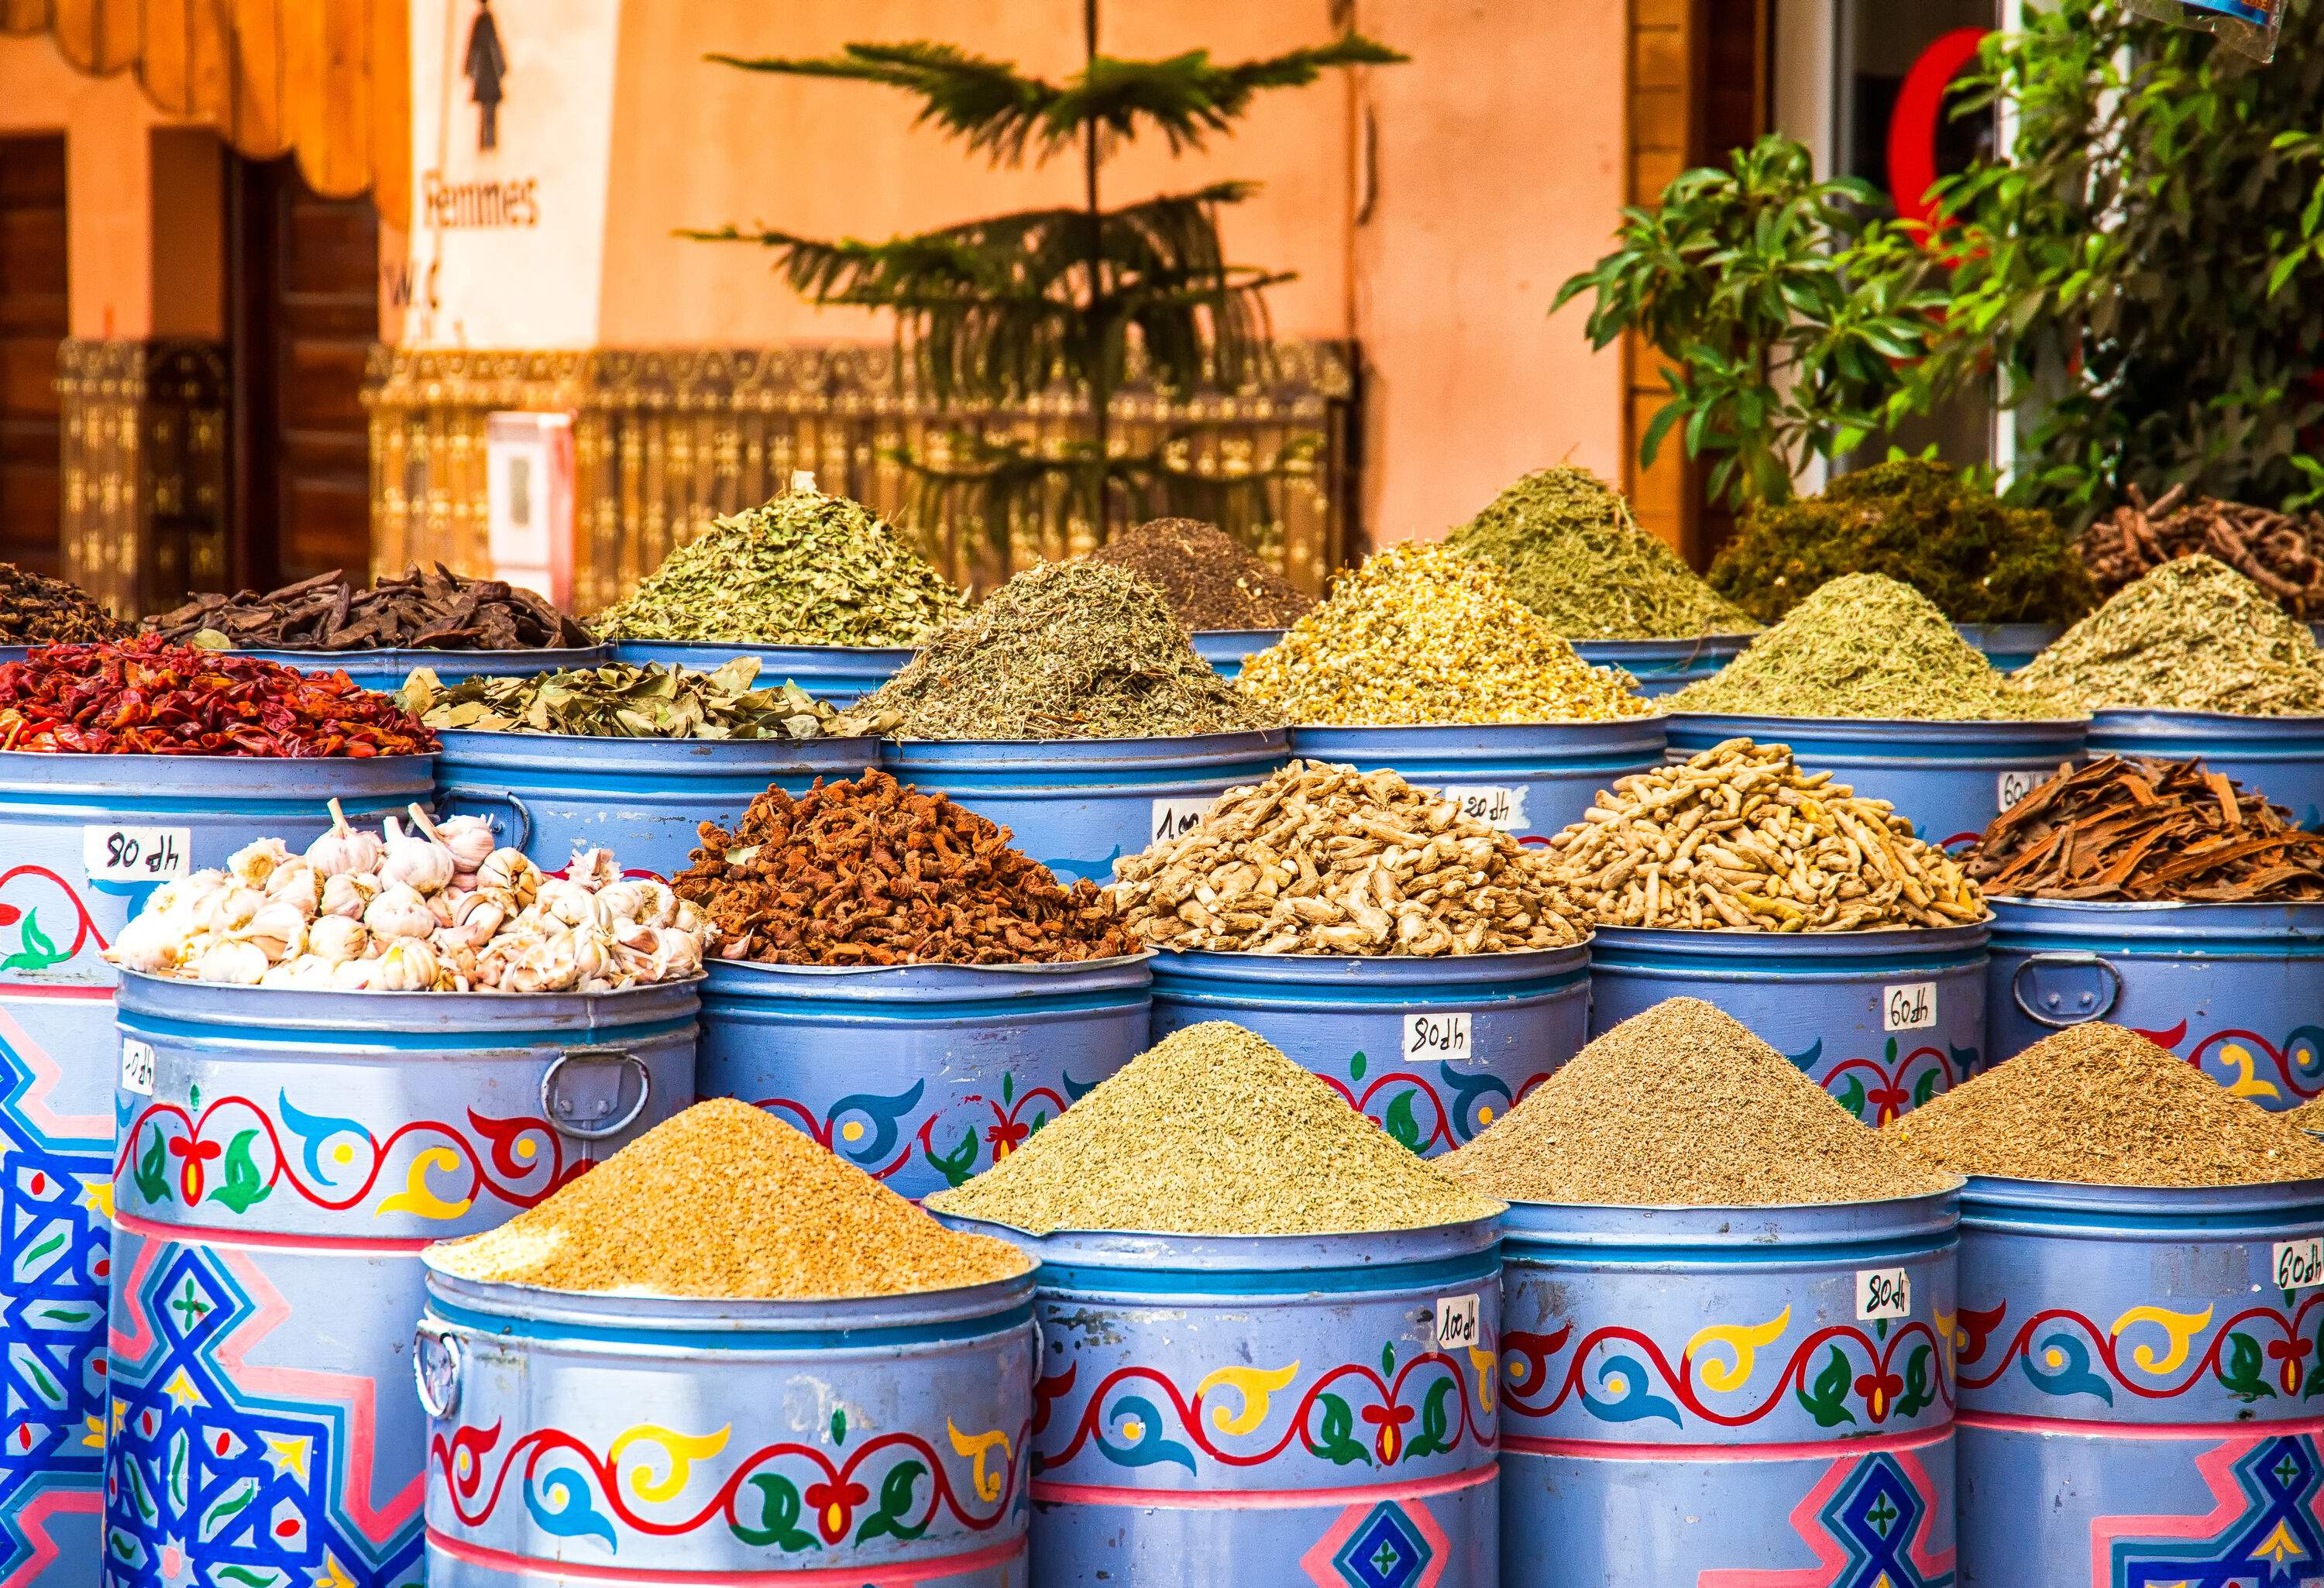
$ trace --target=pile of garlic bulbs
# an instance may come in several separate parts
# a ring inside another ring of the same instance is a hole
[[[468,816],[435,822],[415,804],[410,832],[391,816],[379,834],[353,829],[333,800],[334,826],[300,855],[272,837],[237,850],[224,870],[207,870],[164,885],[104,956],[111,963],[140,973],[203,983],[346,991],[416,992],[602,992],[698,974],[709,928],[704,918],[658,879],[624,879],[610,850],[578,849],[565,877],[544,874],[521,850],[496,846],[490,822]]]

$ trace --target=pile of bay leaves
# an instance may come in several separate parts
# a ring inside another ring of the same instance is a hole
[[[883,734],[895,725],[895,713],[841,713],[789,680],[774,687],[756,688],[760,660],[740,655],[714,669],[616,663],[520,677],[475,677],[447,687],[432,669],[415,669],[398,693],[398,702],[432,728],[598,737],[740,740],[835,738]]]

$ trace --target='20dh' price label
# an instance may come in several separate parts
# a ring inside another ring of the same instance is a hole
[[[1897,1320],[1908,1317],[1912,1310],[1912,1289],[1910,1270],[1901,1268],[1858,1270],[1856,1274],[1856,1313],[1858,1320]]]
[[[1528,827],[1526,807],[1528,789],[1522,786],[1475,785],[1450,785],[1432,790],[1443,799],[1460,807],[1464,814],[1501,832],[1523,833]]]
[[[190,873],[190,828],[180,826],[90,826],[82,828],[83,867],[86,876],[92,881],[157,882],[181,878]]]
[[[1438,1350],[1450,1352],[1475,1348],[1479,1343],[1480,1317],[1478,1296],[1471,1295],[1438,1297],[1435,1306],[1435,1343]]]
[[[1433,1013],[1408,1013],[1404,1016],[1403,1057],[1407,1061],[1461,1063],[1473,1057],[1473,1017],[1469,1011],[1447,1011]]]
[[[2324,1284],[2324,1238],[2310,1238],[2304,1240],[2273,1243],[2272,1270],[2276,1287],[2287,1291],[2315,1288]]]
[[[1937,1024],[1938,988],[1933,981],[1885,985],[1882,990],[1883,1030],[1890,1033],[1931,1029]]]

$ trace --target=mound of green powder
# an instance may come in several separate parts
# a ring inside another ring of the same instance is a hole
[[[1914,586],[1953,622],[1974,623],[2070,621],[2094,606],[2098,593],[2069,533],[2042,511],[2011,507],[1958,470],[1930,460],[1900,460],[1842,475],[1820,496],[1752,507],[1709,570],[1711,586],[1764,622],[1773,623],[1830,580],[1855,572],[1877,572]]]
[[[1458,549],[1499,566],[1508,592],[1568,640],[1641,640],[1747,632],[1757,626],[1750,614],[1711,589],[1671,549],[1638,526],[1625,498],[1585,468],[1563,466],[1530,473],[1509,486],[1471,521],[1452,531],[1447,541]]]
[[[1082,561],[1038,566],[1018,574],[973,610],[945,625],[898,675],[855,708],[861,714],[897,713],[899,737],[931,740],[1034,740],[1144,737],[1241,731],[1282,726],[1281,713],[1239,690],[1203,660],[1154,586],[1120,568]]]
[[[2324,714],[2324,655],[2306,624],[2292,617],[2261,587],[2217,559],[2199,555],[2166,563],[2123,589],[2019,671],[2012,681],[2086,712],[2107,706],[2273,716]]]
[[[1351,1107],[1341,1094],[1258,1035],[1226,1021],[1196,1023],[1172,1035],[1101,1084],[986,1172],[927,1202],[936,1212],[996,1221],[1031,1233],[1116,1230],[1190,1234],[1314,1234],[1411,1229],[1481,1219],[1502,1212],[1503,1204],[1457,1184]]]
[[[1665,703],[1675,711],[1778,716],[1935,720],[1998,720],[2072,716],[2036,693],[2015,687],[1960,636],[1932,603],[1909,586],[1878,574],[1857,574],[1828,582],[1715,675],[1680,690]]]
[[[964,598],[894,530],[859,503],[807,489],[789,491],[764,504],[717,520],[696,540],[672,551],[630,596],[600,613],[589,625],[600,639],[779,645],[913,646],[961,609]]]

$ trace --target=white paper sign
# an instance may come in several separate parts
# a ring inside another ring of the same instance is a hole
[[[1215,801],[1211,798],[1167,798],[1153,800],[1149,842],[1157,842],[1184,836],[1206,816]]]
[[[1502,832],[1522,832],[1527,829],[1526,788],[1492,785],[1453,785],[1437,788],[1432,791],[1461,807],[1464,813]]]
[[[1937,985],[1932,981],[1885,985],[1882,992],[1883,1030],[1886,1032],[1912,1031],[1933,1028],[1937,1021]]]
[[[87,826],[82,828],[83,867],[89,880],[157,882],[184,877],[190,872],[190,828],[180,826]]]
[[[2310,1238],[2304,1240],[2273,1243],[2272,1269],[2277,1287],[2287,1291],[2315,1288],[2324,1282],[2324,1239]]]
[[[2030,770],[2015,770],[2000,772],[1997,781],[1997,809],[2006,811],[2028,794],[2044,780],[2045,773]]]
[[[1453,1351],[1473,1348],[1479,1343],[1479,1297],[1471,1294],[1459,1297],[1439,1297],[1435,1305],[1435,1341],[1438,1350]]]
[[[1468,1011],[1407,1014],[1404,1017],[1403,1056],[1406,1061],[1462,1063],[1473,1057],[1472,1016]]]
[[[125,1037],[122,1042],[119,1078],[120,1089],[150,1097],[154,1093],[155,1057],[153,1048],[143,1040]]]
[[[1902,1319],[1910,1316],[1912,1309],[1911,1277],[1908,1269],[1897,1268],[1856,1271],[1856,1313],[1859,1320]]]

